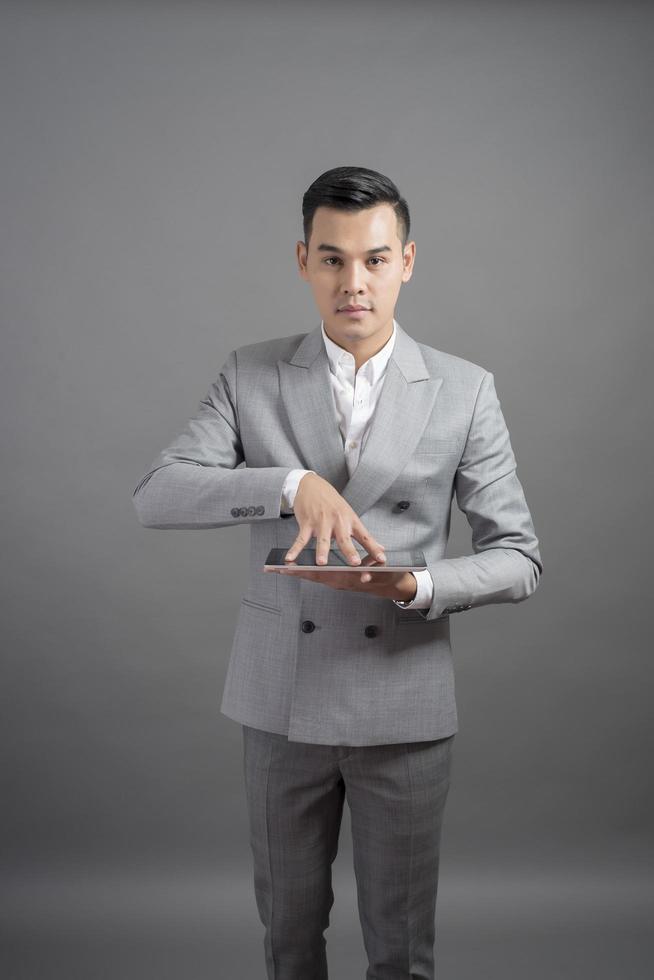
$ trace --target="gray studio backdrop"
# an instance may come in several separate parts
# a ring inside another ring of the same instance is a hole
[[[294,269],[302,192],[325,169],[345,163],[369,166],[391,175],[410,202],[417,251],[414,277],[402,290],[395,316],[416,340],[475,361],[493,371],[546,566],[539,589],[526,603],[476,609],[452,621],[460,725],[443,841],[437,952],[441,978],[641,978],[646,974],[645,909],[652,855],[651,598],[646,579],[651,553],[652,114],[654,7],[645,3],[400,3],[21,2],[0,4],[2,371],[2,833],[5,973],[10,979],[264,977],[262,935],[253,897],[242,779],[240,727],[218,712],[238,603],[246,581],[248,527],[184,532],[144,529],[137,522],[131,493],[155,456],[191,416],[230,350],[244,343],[310,330],[320,321],[308,287]],[[335,872],[336,901],[327,944],[333,976],[348,980],[364,975],[346,810]],[[470,552],[468,525],[456,512],[450,555]]]

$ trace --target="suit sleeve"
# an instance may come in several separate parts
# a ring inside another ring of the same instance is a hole
[[[292,467],[243,468],[244,455],[239,430],[237,402],[237,351],[232,351],[212,385],[183,431],[156,458],[133,492],[133,500],[139,521],[145,527],[167,529],[212,528],[279,518],[283,484]]]
[[[434,594],[431,606],[420,614],[426,619],[433,619],[466,609],[493,603],[520,602],[533,593],[537,586],[543,569],[538,542],[522,487],[516,473],[516,463],[507,428],[496,392],[492,373],[486,372],[480,384],[464,451],[455,476],[455,491],[458,508],[464,513],[472,531],[473,555],[427,562],[434,584]]]

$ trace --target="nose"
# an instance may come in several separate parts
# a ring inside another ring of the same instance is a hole
[[[348,271],[344,271],[342,286],[342,290],[346,298],[354,297],[363,291],[365,280],[365,271],[353,264]]]

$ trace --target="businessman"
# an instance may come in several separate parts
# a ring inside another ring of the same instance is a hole
[[[251,526],[249,582],[240,603],[221,705],[222,713],[242,725],[245,781],[257,905],[263,926],[268,980],[326,980],[326,931],[334,898],[331,879],[345,797],[350,808],[359,915],[368,962],[367,980],[434,979],[435,916],[441,832],[457,724],[449,616],[487,604],[522,601],[535,591],[542,571],[539,548],[491,372],[474,363],[412,339],[393,316],[402,283],[411,279],[415,256],[407,204],[390,178],[364,167],[337,167],[318,176],[303,197],[304,239],[295,246],[299,275],[309,283],[322,323],[310,331],[241,346],[231,352],[184,431],[158,456],[133,493],[140,524],[152,528],[217,528],[246,522]],[[453,496],[471,526],[473,555],[445,559]],[[425,571],[369,573],[365,567],[386,562],[386,552],[411,549],[425,553]],[[339,572],[306,571],[293,562],[304,548],[313,548],[319,565],[335,547],[349,563]],[[283,548],[287,568],[265,574],[262,566],[271,548]]]

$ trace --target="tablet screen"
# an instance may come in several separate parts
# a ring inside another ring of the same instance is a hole
[[[323,565],[316,565],[316,547],[303,549],[298,553],[293,561],[285,561],[284,557],[290,548],[274,548],[270,550],[263,567],[268,569],[300,567],[304,569],[321,571],[346,570],[360,571],[364,568],[372,573],[380,573],[394,571],[421,571],[427,567],[425,562],[424,555],[421,551],[408,550],[404,551],[386,551],[386,562],[375,561],[370,564],[363,563],[367,553],[358,551],[362,561],[362,565],[351,565],[345,558],[339,550],[331,548],[328,553],[328,561]]]

